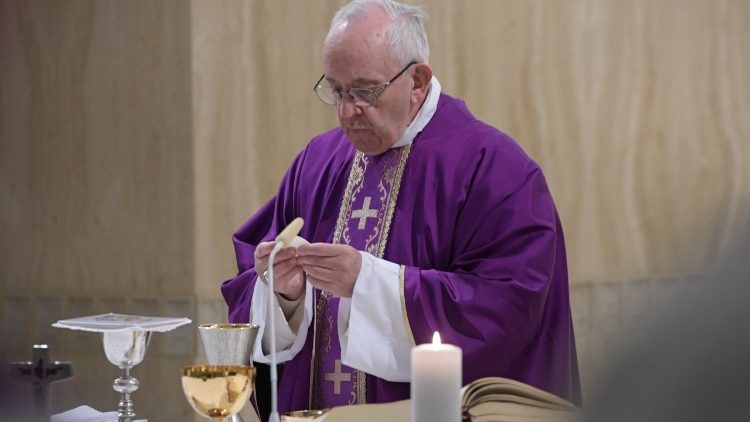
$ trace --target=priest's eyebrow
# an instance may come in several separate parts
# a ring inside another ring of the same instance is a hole
[[[352,87],[363,88],[371,87],[373,86],[377,86],[383,83],[382,81],[374,79],[359,77],[361,78],[356,78],[353,82]],[[338,82],[334,79],[326,75],[325,80],[332,86],[337,86]]]

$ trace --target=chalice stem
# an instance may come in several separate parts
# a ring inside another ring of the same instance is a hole
[[[117,414],[118,418],[118,422],[132,422],[135,415],[131,394],[138,389],[139,383],[137,379],[130,376],[130,367],[122,367],[122,376],[116,379],[113,384],[113,389],[121,394],[121,398],[118,404],[118,410]]]

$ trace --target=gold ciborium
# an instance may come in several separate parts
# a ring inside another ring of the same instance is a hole
[[[221,421],[238,413],[248,400],[254,388],[255,374],[255,368],[250,366],[202,365],[183,367],[182,386],[186,399],[194,410],[202,416],[217,421]]]

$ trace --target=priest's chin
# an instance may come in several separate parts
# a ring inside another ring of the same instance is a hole
[[[393,142],[389,143],[384,142],[381,137],[379,137],[369,129],[346,129],[345,133],[348,140],[353,145],[355,149],[369,156],[375,156],[381,154],[386,151],[392,146]]]

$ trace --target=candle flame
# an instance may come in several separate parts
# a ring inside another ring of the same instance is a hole
[[[436,331],[433,335],[433,341],[432,343],[437,345],[441,344],[441,339],[439,334],[440,333]]]

